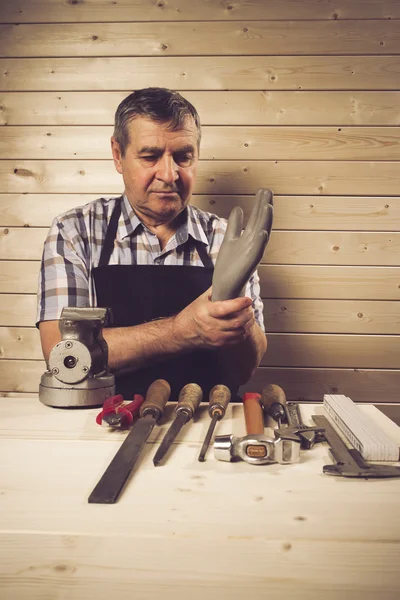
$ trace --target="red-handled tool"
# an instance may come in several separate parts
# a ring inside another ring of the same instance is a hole
[[[96,418],[96,423],[103,426],[105,425],[115,428],[128,428],[132,425],[134,418],[138,416],[139,414],[140,407],[144,401],[144,396],[135,393],[133,402],[124,404],[124,400],[122,395],[116,395],[109,398],[104,402],[103,408]]]
[[[252,392],[246,392],[243,396],[243,404],[246,428],[247,435],[264,435],[264,416],[263,409],[261,405],[261,394]]]

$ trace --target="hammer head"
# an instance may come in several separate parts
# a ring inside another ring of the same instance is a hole
[[[276,462],[283,464],[298,462],[300,455],[300,439],[294,440],[274,439],[264,435],[251,435],[241,438],[237,438],[232,435],[223,435],[215,437],[214,448],[214,455],[217,460],[232,461],[236,459],[240,459],[252,464],[261,465]]]

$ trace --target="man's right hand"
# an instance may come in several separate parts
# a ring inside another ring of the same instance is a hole
[[[251,298],[243,297],[221,301],[211,301],[211,288],[210,288],[174,317],[176,330],[176,335],[188,349],[217,348],[234,345],[244,341],[249,335],[256,322]]]

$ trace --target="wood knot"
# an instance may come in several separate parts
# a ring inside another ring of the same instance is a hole
[[[15,168],[14,170],[14,174],[15,174],[22,177],[32,177],[33,175],[33,174],[30,170],[24,169]]]
[[[92,35],[92,39],[93,41],[97,41],[98,40],[98,36],[96,35]]]
[[[282,550],[286,552],[286,551],[290,551],[292,548],[292,544],[288,543],[284,543],[282,546]]]
[[[161,47],[161,49],[165,51],[166,49],[167,51],[168,47],[166,44],[162,44]]]

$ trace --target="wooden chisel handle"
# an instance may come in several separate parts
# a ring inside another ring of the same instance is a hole
[[[264,434],[264,414],[260,403],[261,395],[257,393],[245,393],[243,397],[243,403],[246,429],[247,435],[257,435]]]
[[[147,391],[145,400],[140,408],[140,417],[143,417],[149,414],[154,416],[157,421],[163,416],[165,405],[169,398],[171,391],[169,383],[165,380],[159,379],[153,382],[149,387]]]
[[[192,418],[202,399],[203,393],[201,388],[198,384],[194,383],[189,383],[184,386],[180,392],[177,405],[175,410],[177,412],[182,409],[186,409],[190,413]]]
[[[231,398],[231,394],[230,389],[226,386],[222,384],[216,384],[211,390],[209,396],[209,415],[213,418],[216,414],[220,418],[224,417],[226,410]]]
[[[261,404],[265,412],[268,413],[270,407],[273,403],[277,402],[284,405],[286,404],[286,396],[284,390],[279,386],[275,384],[271,384],[263,388],[261,396]]]

